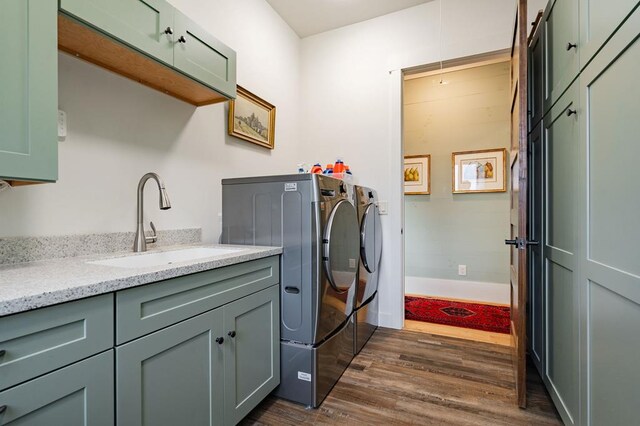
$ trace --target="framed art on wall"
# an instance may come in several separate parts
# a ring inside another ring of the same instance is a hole
[[[404,157],[404,195],[426,195],[430,194],[430,155],[413,155]]]
[[[493,149],[452,153],[452,173],[453,193],[469,193],[502,192],[506,192],[506,149],[500,148],[498,149]]]
[[[275,117],[276,107],[268,102],[262,99],[240,86],[237,86],[237,99],[229,101],[228,131],[230,135],[270,149],[274,149],[275,133]]]

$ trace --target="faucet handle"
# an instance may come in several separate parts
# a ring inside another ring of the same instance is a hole
[[[157,240],[157,232],[155,226],[152,221],[150,221],[150,225],[152,232],[152,236],[148,237],[145,237],[147,243],[155,243]]]

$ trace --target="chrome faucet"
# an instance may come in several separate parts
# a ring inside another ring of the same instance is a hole
[[[145,236],[143,220],[143,191],[146,183],[150,178],[156,181],[160,193],[159,206],[160,210],[166,210],[172,208],[162,179],[155,173],[147,173],[140,179],[137,190],[137,227],[133,250],[136,252],[143,252],[147,250],[146,243],[155,243],[157,240],[157,236],[156,229],[152,221],[150,224],[153,234],[153,235],[149,237]]]

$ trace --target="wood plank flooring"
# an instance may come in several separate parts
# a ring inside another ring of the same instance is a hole
[[[529,403],[527,410],[518,409],[515,399],[515,389],[510,358],[510,348],[498,345],[404,330],[379,329],[355,359],[320,407],[314,410],[307,410],[303,406],[273,397],[268,398],[243,421],[242,425],[298,425],[302,424],[399,425],[417,424],[422,425],[439,424],[462,425],[555,425],[562,424],[553,405],[533,367],[529,368],[530,374],[527,382]]]

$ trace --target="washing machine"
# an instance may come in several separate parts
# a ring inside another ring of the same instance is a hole
[[[360,247],[359,270],[356,287],[354,321],[354,354],[358,354],[378,327],[378,304],[379,298],[377,293],[379,277],[379,268],[382,252],[382,229],[379,209],[377,205],[377,193],[374,189],[356,185],[354,189],[354,202],[359,220],[360,232]]]
[[[318,174],[296,174],[290,175],[229,179],[222,180],[223,196],[222,243],[270,246],[282,246],[283,250],[280,261],[281,299],[281,379],[275,395],[312,407],[318,407],[353,359],[354,329],[353,313],[355,308],[356,282],[360,253],[360,237],[358,217],[349,188],[343,181]]]

